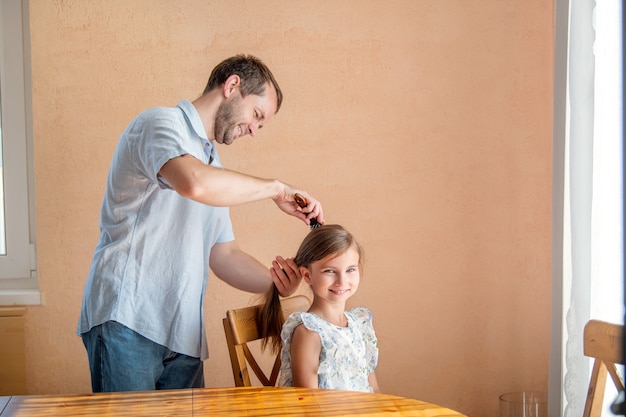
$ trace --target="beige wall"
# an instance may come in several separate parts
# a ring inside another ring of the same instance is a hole
[[[44,305],[28,308],[26,318],[27,380],[30,393],[77,393],[90,391],[86,354],[75,332],[83,286],[98,234],[98,214],[111,155],[122,129],[140,110],[157,105],[173,105],[183,98],[194,99],[201,93],[212,67],[222,59],[242,51],[260,56],[273,70],[286,96],[281,112],[257,137],[218,149],[226,167],[265,177],[276,177],[305,188],[323,202],[327,221],[345,225],[361,239],[367,253],[365,276],[353,302],[373,309],[380,346],[379,381],[384,391],[443,404],[474,416],[496,416],[499,393],[525,389],[547,389],[549,338],[553,0],[270,1],[146,0],[30,0],[39,272]],[[239,244],[267,265],[276,254],[291,256],[308,229],[301,223],[281,214],[270,201],[231,209]],[[252,302],[253,298],[212,279],[208,287],[206,315],[211,354],[206,366],[207,386],[229,386],[232,381],[220,320],[225,310]]]

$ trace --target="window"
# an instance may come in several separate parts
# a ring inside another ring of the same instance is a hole
[[[583,328],[590,318],[616,323],[624,323],[623,282],[623,129],[622,6],[621,0],[592,1],[556,0],[553,184],[553,280],[549,407],[549,415],[580,416],[583,412],[590,376],[591,360],[583,355]],[[617,395],[610,382],[607,387],[603,415],[613,415],[607,408]]]
[[[590,309],[591,313],[590,317],[610,322],[624,324],[624,314],[623,241],[624,243],[623,210],[623,100],[622,34],[623,30],[622,11],[623,3],[619,0],[606,0],[595,3],[594,18],[595,39],[593,48],[595,59],[594,94],[594,132],[593,159],[592,240]],[[618,393],[608,377],[606,385],[602,416],[613,416],[609,406],[616,398]],[[618,371],[623,377],[625,368],[618,364]],[[589,359],[589,377],[591,377],[592,360]]]
[[[28,0],[1,0],[0,5],[0,179],[0,304],[27,304],[38,303],[36,271],[32,159],[32,132],[30,90],[30,62],[28,16]]]

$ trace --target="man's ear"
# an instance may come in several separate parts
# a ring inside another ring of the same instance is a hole
[[[223,93],[226,98],[228,98],[240,85],[241,81],[239,76],[234,74],[230,76],[226,79],[226,80],[223,87]]]
[[[302,277],[307,284],[311,285],[311,283],[310,270],[307,268],[302,266],[299,268]]]

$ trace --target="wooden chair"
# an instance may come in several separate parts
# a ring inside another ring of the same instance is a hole
[[[623,325],[613,324],[597,320],[591,320],[585,325],[584,332],[584,352],[585,356],[595,358],[594,362],[584,410],[583,417],[598,417],[601,415],[605,389],[607,372],[611,377],[617,389],[618,393],[624,390],[624,384],[616,369],[616,363],[624,364],[623,349]]]
[[[229,310],[223,320],[223,324],[231,362],[235,386],[240,387],[247,387],[252,386],[248,369],[248,363],[263,386],[275,386],[280,368],[280,353],[276,356],[269,378],[265,373],[250,349],[248,343],[261,339],[258,332],[256,316],[259,305]],[[304,294],[281,299],[281,306],[285,317],[295,311],[307,311],[311,303]]]

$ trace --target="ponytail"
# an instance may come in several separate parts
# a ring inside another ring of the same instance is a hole
[[[262,340],[262,349],[265,350],[269,344],[272,352],[276,353],[280,352],[282,345],[281,336],[281,332],[284,321],[283,311],[282,311],[278,289],[273,284],[264,296],[264,302],[257,311],[257,315],[256,319],[258,327],[259,335]]]

